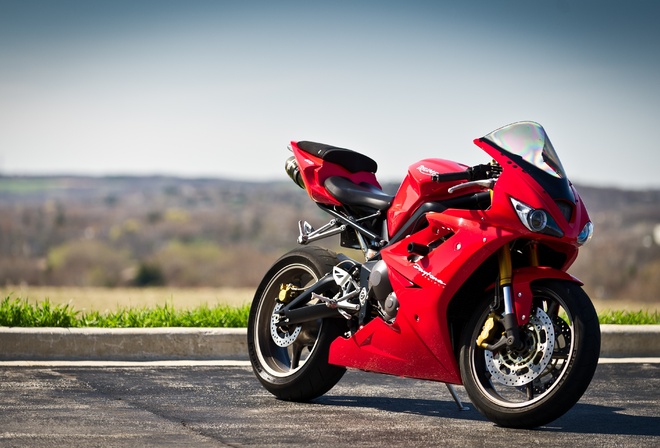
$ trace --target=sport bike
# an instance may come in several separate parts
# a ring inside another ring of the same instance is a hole
[[[594,375],[600,351],[600,331],[596,312],[580,281],[566,272],[576,258],[580,247],[589,241],[594,231],[584,204],[569,179],[544,129],[535,122],[519,122],[504,127],[473,141],[493,160],[473,167],[447,160],[431,158],[412,164],[394,197],[384,192],[376,179],[377,163],[356,151],[308,141],[290,142],[293,155],[286,162],[286,172],[329,217],[329,222],[316,229],[306,221],[299,222],[299,247],[273,263],[258,287],[250,311],[248,327],[249,356],[256,376],[266,389],[282,400],[307,401],[328,392],[349,368],[444,382],[461,408],[453,385],[463,385],[472,404],[490,420],[504,427],[531,428],[549,423],[567,412],[582,396]],[[364,262],[309,244],[339,234],[341,247],[362,250]]]

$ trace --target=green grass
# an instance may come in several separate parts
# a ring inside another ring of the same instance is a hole
[[[121,308],[114,312],[102,313],[97,311],[85,312],[76,311],[68,304],[51,304],[48,299],[34,305],[24,299],[8,296],[0,302],[0,326],[19,327],[93,327],[114,328],[147,327],[246,327],[249,313],[249,305],[234,307],[226,305],[218,305],[211,307],[205,305],[190,309],[177,309],[168,304],[151,308]],[[660,324],[660,313],[645,311],[608,311],[599,314],[599,323],[604,324]]]
[[[0,304],[0,326],[19,327],[100,327],[107,328],[154,327],[246,327],[249,313],[249,305],[238,307],[219,305],[211,307],[201,306],[191,309],[176,309],[171,305],[159,305],[153,308],[123,308],[113,312],[101,313],[97,311],[85,312],[76,311],[71,306],[59,304],[55,305],[51,304],[48,299],[35,305],[28,303],[25,299],[6,297]]]
[[[660,315],[657,310],[653,312],[645,311],[616,311],[608,310],[599,314],[599,322],[602,324],[622,324],[635,325],[656,324],[660,324]]]
[[[35,306],[22,299],[12,299],[9,296],[0,303],[0,325],[4,326],[25,327],[74,327],[78,326],[78,312],[74,311],[69,305],[53,305],[47,300]]]

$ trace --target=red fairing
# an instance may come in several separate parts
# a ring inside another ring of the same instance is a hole
[[[396,321],[391,326],[379,319],[372,320],[349,339],[339,338],[332,343],[328,361],[333,364],[370,371],[457,384],[461,382],[455,358],[451,353],[451,346],[447,329],[439,318],[439,299],[442,287],[433,281],[419,281],[425,285],[424,290],[397,272],[390,270],[390,278],[399,300],[400,306]]]
[[[428,213],[429,227],[383,249],[381,255],[390,268],[390,280],[399,300],[400,305],[396,320],[391,326],[375,319],[361,329],[350,339],[339,338],[331,345],[330,362],[348,367],[457,384],[461,383],[455,356],[453,351],[446,319],[447,309],[455,293],[473,272],[506,241],[513,239],[515,234],[501,229],[482,225],[483,211],[448,210],[444,213]],[[411,242],[428,245],[447,236],[451,237],[427,256],[415,261],[411,260],[407,248]]]
[[[357,184],[366,183],[373,185],[380,189],[381,187],[376,178],[375,174],[364,171],[353,173],[338,165],[321,159],[299,149],[296,142],[291,141],[291,147],[303,177],[307,192],[314,201],[324,204],[333,205],[342,205],[324,188],[324,183],[327,178],[333,176],[339,176],[347,178]]]

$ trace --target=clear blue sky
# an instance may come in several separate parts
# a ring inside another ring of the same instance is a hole
[[[545,127],[573,182],[634,188],[660,187],[660,150],[656,135],[660,123],[660,1],[507,1],[276,1],[60,0],[56,1],[0,0],[0,174],[156,174],[223,177],[250,180],[286,179],[283,168],[290,140],[314,140],[361,151],[378,161],[381,181],[400,181],[411,163],[427,157],[449,158],[470,164],[488,161],[486,156],[471,141],[509,122],[534,119]]]

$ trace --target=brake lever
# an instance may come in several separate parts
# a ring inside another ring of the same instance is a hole
[[[459,190],[475,186],[479,186],[485,188],[492,189],[496,183],[496,179],[481,179],[483,180],[478,180],[466,182],[453,186],[448,189],[448,193],[451,194]]]

